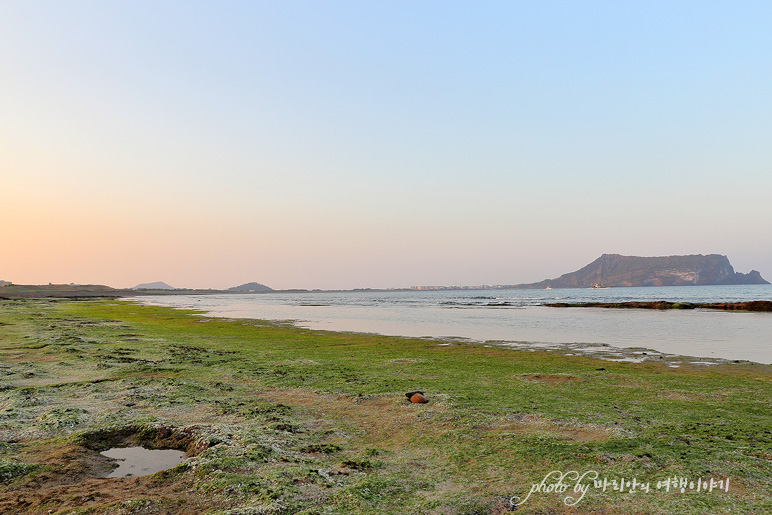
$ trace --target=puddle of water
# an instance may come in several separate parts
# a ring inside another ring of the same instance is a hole
[[[149,450],[142,447],[128,447],[126,448],[113,448],[99,453],[105,456],[117,460],[120,465],[106,477],[119,477],[142,476],[151,474],[174,467],[182,463],[187,457],[184,452],[176,450]]]
[[[599,358],[607,361],[618,362],[643,363],[642,362],[646,359],[642,358],[622,357],[623,358],[601,357]]]

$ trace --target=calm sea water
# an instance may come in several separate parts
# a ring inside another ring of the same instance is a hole
[[[714,286],[589,289],[419,291],[282,293],[270,294],[189,296],[158,296],[136,297],[143,303],[201,310],[212,316],[274,320],[291,320],[299,326],[313,329],[364,332],[390,335],[446,338],[451,337],[533,348],[554,348],[609,351],[608,346],[625,349],[643,348],[676,355],[772,363],[772,313],[738,313],[703,310],[629,310],[590,308],[550,308],[543,305],[551,302],[630,301],[662,300],[686,302],[706,302],[772,300],[772,285]],[[630,352],[620,354],[620,359],[629,359]]]

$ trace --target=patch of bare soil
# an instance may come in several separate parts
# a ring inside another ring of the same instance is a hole
[[[432,416],[446,412],[445,408],[436,402],[428,404],[413,404],[406,400],[404,396],[371,396],[357,397],[329,394],[323,394],[303,389],[274,389],[261,392],[261,397],[267,400],[293,406],[299,406],[309,410],[322,420],[332,419],[345,421],[363,433],[361,436],[368,440],[377,441],[381,448],[401,448],[405,442],[419,437],[423,431],[436,428],[436,423],[431,421]]]
[[[114,467],[113,461],[99,453],[107,448],[137,445],[157,449],[161,448],[182,450],[192,456],[204,450],[208,444],[196,437],[195,431],[189,428],[143,428],[130,426],[118,429],[98,431],[80,435],[73,443],[65,445],[42,442],[19,457],[28,463],[43,465],[39,472],[19,479],[10,487],[0,488],[0,514],[64,514],[73,510],[94,507],[89,513],[156,513],[172,515],[194,513],[213,507],[211,498],[205,501],[189,489],[193,480],[191,475],[170,470],[143,477],[105,478]]]

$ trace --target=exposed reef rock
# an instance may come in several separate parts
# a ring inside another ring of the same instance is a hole
[[[656,309],[660,310],[673,309],[683,310],[700,309],[710,309],[728,311],[761,312],[772,312],[772,301],[725,302],[721,303],[701,303],[658,301],[645,302],[629,301],[630,302],[606,303],[596,302],[574,303],[557,303],[545,304],[549,307],[588,307],[605,308],[628,309]]]

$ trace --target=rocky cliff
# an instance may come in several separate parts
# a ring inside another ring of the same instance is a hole
[[[603,254],[601,257],[577,271],[565,274],[555,279],[549,279],[537,283],[517,285],[522,288],[587,288],[597,285],[606,287],[615,286],[666,286],[711,285],[768,284],[755,269],[747,274],[735,272],[727,257],[719,254],[654,257],[623,256],[616,254]]]

